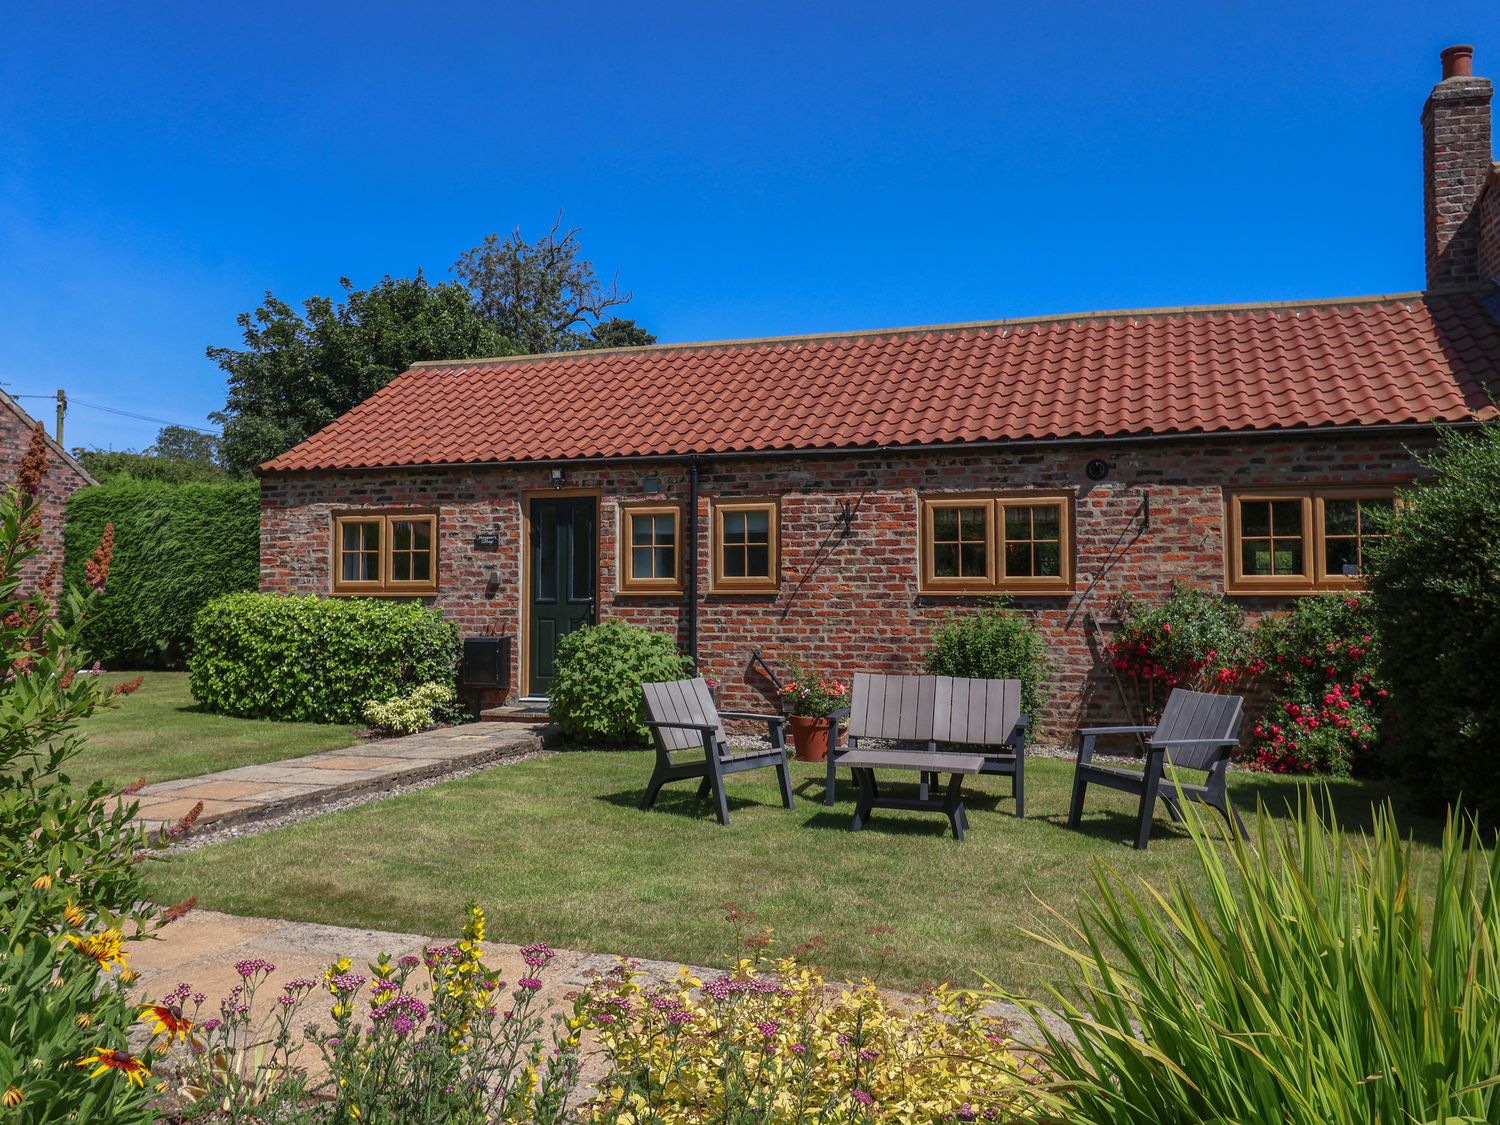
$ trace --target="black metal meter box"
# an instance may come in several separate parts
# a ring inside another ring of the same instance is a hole
[[[509,677],[511,637],[479,637],[464,639],[460,679],[463,687],[507,691],[509,686]]]

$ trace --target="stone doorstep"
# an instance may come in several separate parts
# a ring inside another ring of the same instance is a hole
[[[163,793],[142,794],[138,819],[151,830],[168,825],[187,813],[201,797],[205,806],[197,821],[198,826],[230,827],[305,807],[312,807],[352,795],[442,776],[456,769],[482,765],[542,749],[548,741],[534,736],[511,740],[462,754],[447,754],[441,760],[401,758],[388,759],[395,768],[379,770],[316,769],[282,763],[242,767],[195,779],[184,779]],[[227,785],[253,788],[256,795],[238,799],[209,798],[207,791]]]

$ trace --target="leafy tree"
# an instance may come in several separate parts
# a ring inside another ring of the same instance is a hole
[[[589,341],[583,346],[592,349],[630,347],[651,345],[657,343],[657,336],[638,326],[635,320],[613,317],[594,326],[590,333]]]
[[[75,447],[72,451],[74,457],[101,483],[119,479],[174,483],[221,481],[230,476],[219,462],[219,439],[217,435],[197,431],[183,426],[169,425],[161,428],[154,444],[142,452]]]
[[[348,278],[340,279],[344,298],[314,297],[305,302],[301,313],[268,292],[261,307],[237,317],[246,348],[209,347],[206,352],[227,374],[229,387],[226,408],[210,417],[223,426],[221,458],[230,471],[244,472],[292,447],[374,393],[414,362],[432,359],[459,359],[510,354],[516,349],[503,333],[470,302],[468,290],[455,283],[430,284],[419,271],[414,279],[386,277],[366,290],[355,290]]]
[[[465,253],[453,266],[453,271],[467,288],[476,309],[491,324],[515,344],[519,354],[533,354],[617,345],[596,343],[592,333],[606,326],[611,339],[622,332],[649,336],[629,321],[599,321],[607,309],[630,302],[632,293],[619,291],[617,279],[605,287],[596,277],[592,263],[580,257],[579,228],[562,229],[560,215],[548,232],[534,243],[526,242],[518,227],[504,238],[490,233],[479,246]]]

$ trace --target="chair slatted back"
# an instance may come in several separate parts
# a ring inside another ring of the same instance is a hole
[[[857,738],[884,739],[908,742],[929,742],[932,738],[933,716],[938,687],[938,677],[855,673],[853,681],[849,716],[846,725],[848,735]]]
[[[1003,745],[1014,732],[1021,715],[1021,682],[1017,679],[1004,680],[948,677],[937,677],[935,717],[933,738],[936,742],[990,746]]]
[[[657,722],[679,722],[716,725],[717,739],[721,744],[725,739],[724,728],[706,683],[702,678],[641,684],[647,718]],[[703,741],[700,730],[670,728],[651,728],[658,748],[669,753],[678,750],[702,749]]]
[[[1201,770],[1209,770],[1227,755],[1224,749],[1213,744],[1237,738],[1242,718],[1243,697],[1200,692],[1177,688],[1169,694],[1152,741],[1174,741],[1201,740],[1205,745],[1169,748],[1166,756],[1169,763],[1176,767]]]

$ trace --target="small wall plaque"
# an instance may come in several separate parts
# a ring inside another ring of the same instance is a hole
[[[474,546],[476,550],[493,551],[498,549],[500,542],[499,534],[489,533],[475,535]]]

